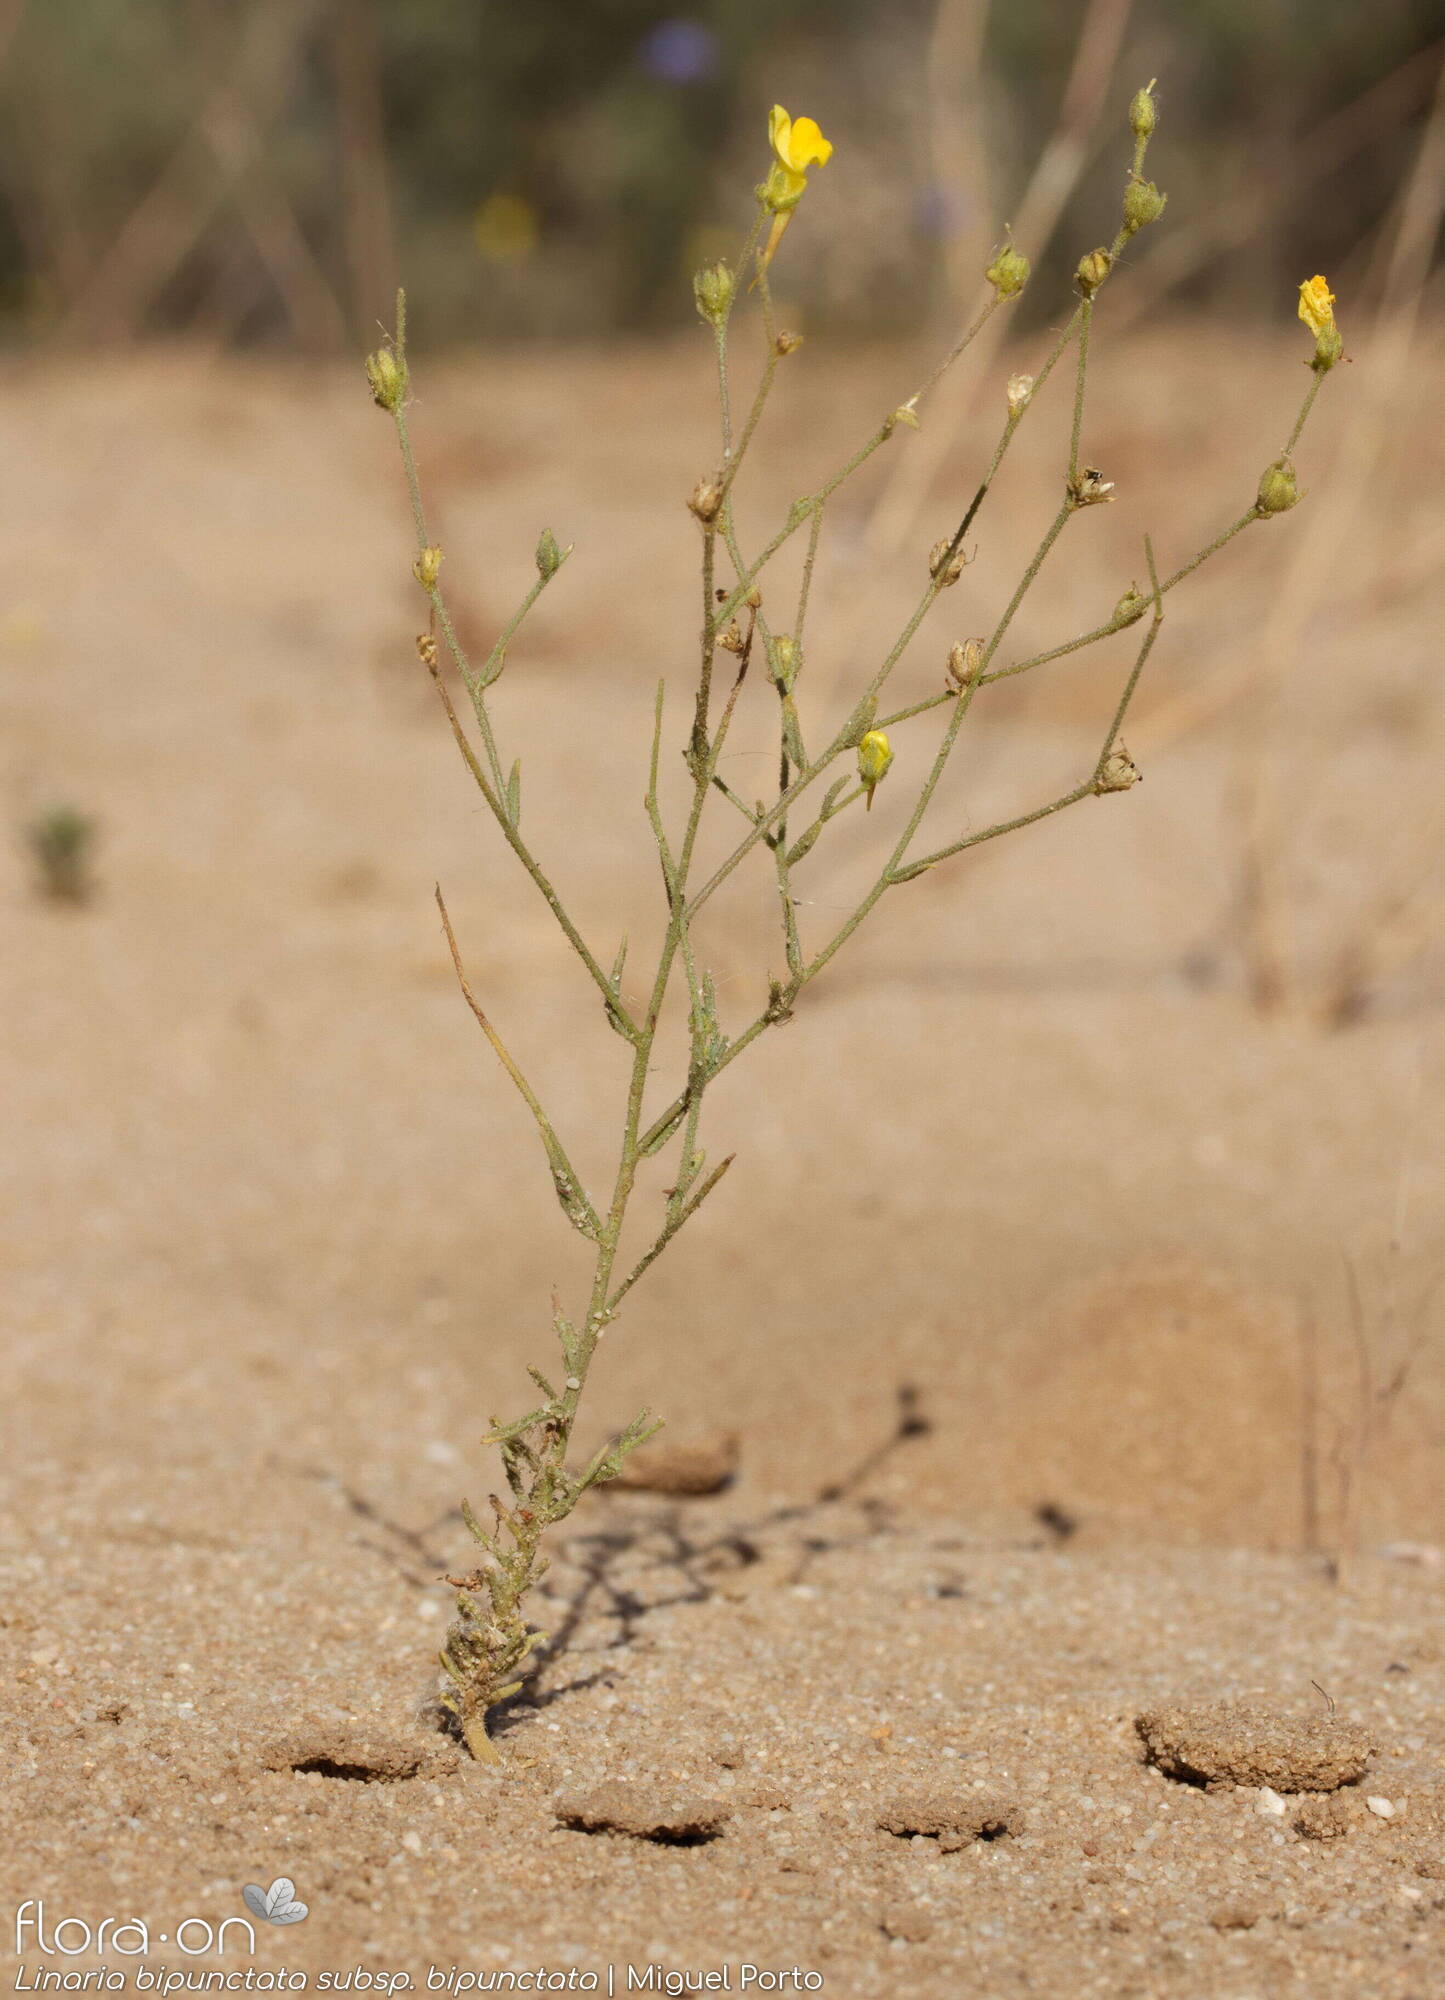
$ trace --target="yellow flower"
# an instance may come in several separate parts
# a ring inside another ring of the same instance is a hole
[[[1336,323],[1333,310],[1334,298],[1324,277],[1318,275],[1301,284],[1299,290],[1299,317],[1315,335],[1315,353],[1309,365],[1319,374],[1326,372],[1343,357],[1343,340]]]
[[[1317,337],[1336,327],[1333,308],[1335,295],[1329,290],[1326,279],[1320,274],[1300,284],[1298,316]]]
[[[860,780],[867,792],[867,809],[871,811],[874,791],[887,773],[893,760],[894,753],[886,733],[879,730],[870,730],[862,738],[858,747],[858,767]]]
[[[807,186],[807,168],[828,163],[834,149],[812,117],[793,119],[783,107],[775,104],[770,115],[769,132],[774,159],[767,181],[756,190],[761,203],[775,217],[769,239],[759,258],[760,271],[766,268],[776,251],[788,223]]]
[[[794,121],[782,106],[775,104],[770,115],[770,140],[777,164],[805,186],[808,166],[828,164],[834,149],[813,118],[805,116]]]

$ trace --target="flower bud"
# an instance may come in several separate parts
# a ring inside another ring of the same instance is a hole
[[[1018,416],[1028,405],[1032,397],[1034,386],[1034,377],[1027,374],[1019,374],[1009,377],[1006,388],[1006,397],[1008,409],[1011,416]]]
[[[1011,242],[1006,242],[997,252],[984,274],[986,279],[994,288],[1000,299],[1012,298],[1022,291],[1030,276],[1031,268],[1029,259],[1015,250]]]
[[[735,655],[741,655],[745,650],[746,643],[741,628],[734,619],[719,636],[717,641],[718,647]]]
[[[800,348],[804,343],[804,336],[790,330],[779,330],[774,342],[774,350],[779,358],[786,358]]]
[[[429,591],[436,587],[443,558],[443,552],[439,546],[432,545],[423,549],[416,558],[413,567],[413,573],[420,584]]]
[[[1152,135],[1157,121],[1157,109],[1153,94],[1153,79],[1150,84],[1137,92],[1131,102],[1129,116],[1131,130],[1136,138],[1146,138]]]
[[[1131,584],[1118,601],[1111,616],[1110,624],[1112,629],[1121,629],[1135,623],[1142,617],[1148,602],[1135,583]]]
[[[786,694],[792,691],[801,659],[796,641],[790,634],[779,634],[774,637],[772,645],[771,676],[775,684]]]
[[[1151,181],[1132,176],[1126,186],[1123,207],[1123,216],[1126,228],[1132,234],[1157,219],[1163,212],[1168,197]]]
[[[933,545],[929,555],[929,572],[941,588],[949,587],[957,582],[969,560],[961,545],[955,549],[952,538],[943,538]]]
[[[894,754],[886,732],[871,729],[862,739],[858,748],[858,764],[859,778],[867,793],[867,809],[871,811],[874,791],[890,769]]]
[[[705,477],[699,480],[688,501],[688,506],[701,523],[710,524],[716,519],[722,503],[722,487],[713,480]]]
[[[1113,262],[1107,249],[1100,247],[1086,254],[1080,261],[1076,270],[1076,280],[1080,291],[1085,298],[1091,298],[1108,277]]]
[[[1105,761],[1094,782],[1093,789],[1096,795],[1127,790],[1142,781],[1142,774],[1130,756],[1122,742],[1119,742]]]
[[[985,654],[985,642],[980,638],[971,638],[961,643],[955,643],[950,650],[947,660],[947,671],[950,681],[959,688],[964,688],[973,682],[982,670]]]
[[[885,434],[890,435],[900,424],[915,431],[921,429],[921,422],[916,410],[916,396],[891,412],[884,425]]]
[[[694,275],[693,285],[695,302],[699,314],[714,325],[720,324],[729,311],[735,292],[735,278],[728,265],[720,260],[714,264],[700,268]]]
[[[1289,458],[1281,458],[1268,466],[1260,479],[1255,511],[1260,517],[1278,514],[1291,509],[1300,498],[1293,466]]]
[[[438,659],[438,648],[435,635],[431,633],[417,634],[415,643],[418,655],[423,664],[430,670],[436,670]]]
[[[554,576],[565,558],[565,552],[559,546],[552,531],[548,528],[543,530],[536,548],[535,559],[538,572],[543,581],[548,581]]]
[[[383,409],[393,413],[404,399],[407,383],[407,371],[393,349],[388,344],[367,357],[365,367],[374,402]]]

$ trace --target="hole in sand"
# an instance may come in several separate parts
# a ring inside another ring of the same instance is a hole
[[[414,1777],[420,1767],[420,1760],[409,1763],[397,1762],[387,1764],[347,1761],[328,1755],[315,1755],[294,1763],[291,1768],[298,1775],[316,1775],[333,1780],[363,1783],[395,1783]]]
[[[572,1830],[579,1831],[595,1837],[615,1837],[620,1834],[646,1843],[675,1848],[693,1848],[711,1844],[721,1837],[721,1828],[662,1829],[642,1830],[631,1827],[611,1827],[604,1825],[582,1825],[574,1821],[568,1823]]]

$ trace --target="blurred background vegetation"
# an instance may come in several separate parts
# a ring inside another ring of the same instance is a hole
[[[774,98],[817,116],[839,147],[793,264],[816,318],[862,333],[912,322],[956,293],[1031,192],[1049,227],[1096,235],[1122,175],[1119,120],[1135,84],[1157,74],[1166,121],[1155,159],[1177,233],[1160,276],[1173,296],[1234,314],[1286,310],[1299,275],[1323,268],[1342,293],[1360,294],[1378,232],[1437,88],[1445,29],[1443,0],[779,0],[83,0],[0,0],[0,308],[11,331],[83,344],[176,334],[233,344],[336,349],[366,341],[401,276],[424,304],[421,338],[573,337],[670,327],[690,316],[689,270],[735,241],[766,163],[765,115]],[[1045,184],[1029,179],[1045,149]]]

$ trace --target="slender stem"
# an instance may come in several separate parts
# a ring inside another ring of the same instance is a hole
[[[432,583],[428,594],[451,656],[472,700],[496,791],[501,794],[506,791],[501,761],[479,682],[462,647],[439,585]],[[392,412],[411,503],[418,555],[432,545],[404,401],[399,400]]]
[[[522,838],[478,760],[436,665],[430,668],[456,742],[472,776],[497,821],[506,840],[547,903],[567,939],[604,996],[610,1012],[632,1038],[637,1029],[608,978],[575,927],[552,884]]]
[[[1004,668],[995,669],[981,676],[985,684],[1013,677],[1085,648],[1125,628],[1111,621],[1102,624],[1066,643]],[[1161,584],[1161,595],[1166,594],[1260,517],[1252,508]]]
[[[459,986],[473,1015],[536,1122],[552,1171],[559,1195],[575,1224],[595,1239],[600,1224],[552,1124],[531,1087],[478,1002],[467,976],[439,884],[435,895]]]
[[[1069,482],[1074,485],[1079,479],[1081,446],[1089,341],[1093,312],[1093,299],[1086,296],[1078,310],[1079,339],[1069,465]]]
[[[731,321],[737,295],[735,286],[725,308],[714,325],[723,452],[725,459],[730,455],[733,435],[728,345]],[[759,239],[765,218],[761,208],[752,225],[736,264],[738,275],[745,268]]]
[[[734,1163],[736,1154],[726,1157],[687,1201],[678,1208],[675,1215],[670,1212],[657,1239],[608,1299],[607,1308],[609,1316],[614,1313],[622,1300],[661,1253],[671,1239],[697,1211]]]
[[[876,719],[874,727],[887,731],[902,722],[956,700],[959,692],[956,688],[950,687],[906,707]]]
[[[796,644],[801,651],[816,561],[819,547],[825,502],[819,502],[813,508],[808,543],[803,563],[797,607],[794,622],[793,635]]]
[[[1162,587],[1158,580],[1151,543],[1146,539],[1146,552],[1153,588],[1154,615],[1109,725],[1092,771],[1083,783],[1045,805],[965,837],[911,863],[894,878],[899,883],[916,878],[952,855],[1047,817],[1093,793],[1115,748],[1122,726],[1162,622]]]
[[[1294,426],[1286,443],[1283,455],[1287,457],[1293,452],[1300,438],[1324,379],[1324,370],[1315,370],[1311,385],[1304,398]]]

